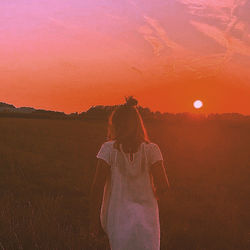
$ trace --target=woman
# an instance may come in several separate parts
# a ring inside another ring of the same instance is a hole
[[[102,235],[106,235],[112,250],[160,250],[160,230],[159,215],[157,199],[162,199],[164,193],[169,190],[169,184],[163,163],[163,158],[160,150],[157,144],[150,142],[140,114],[136,106],[138,101],[132,97],[126,98],[126,103],[117,107],[111,114],[109,118],[108,135],[108,140],[103,143],[97,155],[98,160],[96,172],[91,191],[90,210],[89,240],[91,245],[94,239],[98,239]]]

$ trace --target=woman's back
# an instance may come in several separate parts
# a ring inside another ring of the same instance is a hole
[[[125,153],[120,143],[120,151],[114,147],[115,140],[104,142],[96,157],[106,161],[110,167],[110,177],[107,181],[105,186],[101,211],[101,222],[104,229],[109,236],[112,249],[118,250],[119,249],[143,249],[158,250],[160,245],[160,231],[158,207],[157,201],[154,195],[149,169],[156,161],[163,160],[161,152],[157,144],[142,142],[136,153],[133,153],[133,158],[131,161],[129,153]]]

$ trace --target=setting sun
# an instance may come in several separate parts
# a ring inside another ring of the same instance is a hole
[[[193,104],[194,108],[199,109],[203,106],[203,102],[199,100],[197,100],[193,102]]]

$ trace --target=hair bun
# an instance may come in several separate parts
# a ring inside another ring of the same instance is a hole
[[[128,96],[130,97],[125,97],[126,101],[127,102],[123,105],[130,106],[135,106],[139,103],[138,102],[135,98],[132,97],[134,96]]]

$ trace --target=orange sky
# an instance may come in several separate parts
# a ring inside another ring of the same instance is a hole
[[[213,113],[236,112],[250,115],[250,70],[250,3],[246,0],[139,0],[52,0],[48,1],[0,0],[0,101],[13,104],[18,107],[23,106],[69,112],[82,112],[94,105],[111,105],[124,103],[124,96],[132,95],[137,98],[141,106],[149,107],[152,111],[171,112],[190,112]],[[193,102],[196,98],[202,100],[205,106],[198,111],[193,108]]]

